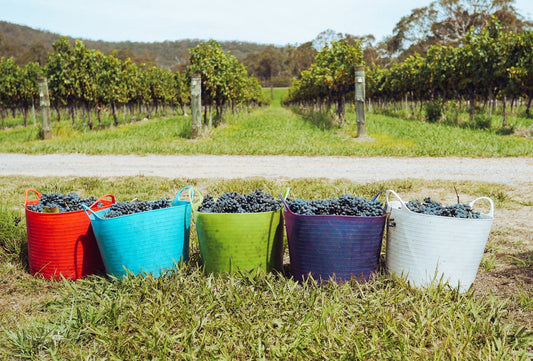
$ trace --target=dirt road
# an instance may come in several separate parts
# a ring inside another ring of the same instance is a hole
[[[533,182],[533,158],[465,158],[453,157],[439,158],[371,157],[367,158],[349,157],[266,156],[202,155],[167,156],[105,155],[60,154],[42,155],[9,154],[0,154],[0,176],[10,175],[47,176],[133,176],[138,175],[177,178],[231,178],[262,177],[284,179],[307,177],[337,179],[343,178],[358,182],[369,182],[393,179],[416,178],[431,180],[468,180],[512,184],[528,183]]]

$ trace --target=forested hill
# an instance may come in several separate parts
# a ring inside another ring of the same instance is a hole
[[[148,43],[144,42],[111,42],[82,39],[84,43],[88,48],[102,51],[107,54],[114,50],[121,50],[129,57],[142,59],[146,62],[154,62],[162,68],[171,68],[181,61],[180,57],[186,55],[189,48],[194,48],[199,42],[208,40],[192,39]],[[53,42],[63,35],[2,21],[0,21],[0,56],[8,56],[19,57],[28,52],[36,53],[40,52],[47,53],[51,48]],[[219,41],[224,51],[229,51],[240,60],[244,59],[248,54],[257,53],[264,49],[268,45],[237,41]]]

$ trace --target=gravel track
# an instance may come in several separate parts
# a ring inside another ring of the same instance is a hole
[[[296,156],[249,156],[227,155],[182,155],[170,156],[150,155],[146,156],[128,155],[94,155],[72,154],[31,155],[5,153],[0,155],[0,176],[15,175],[22,175],[43,177],[50,176],[94,176],[105,177],[142,175],[175,178],[235,178],[258,177],[285,179],[309,177],[313,178],[346,179],[357,182],[370,182],[394,179],[416,178],[430,180],[467,180],[511,184],[533,183],[533,157],[503,158],[419,157],[415,158],[397,157],[318,157]]]

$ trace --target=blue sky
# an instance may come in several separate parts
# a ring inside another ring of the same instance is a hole
[[[168,40],[195,39],[236,40],[278,45],[297,44],[312,40],[321,32],[327,29],[355,35],[373,34],[378,41],[391,33],[394,26],[401,17],[410,13],[411,9],[428,5],[431,0],[299,0],[295,1],[207,0],[186,1],[180,0],[153,0],[149,1],[119,0],[0,0],[0,20],[11,22],[78,38],[95,40],[156,42]],[[533,19],[533,0],[516,0],[515,5],[525,17]]]

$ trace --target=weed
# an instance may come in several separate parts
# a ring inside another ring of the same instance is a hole
[[[514,255],[508,255],[508,258],[511,263],[511,264],[516,265],[520,267],[530,268],[533,267],[533,252],[529,252],[531,253],[526,256],[525,254],[523,257],[518,257]]]
[[[439,121],[442,116],[442,101],[438,99],[435,100],[424,105],[425,113],[425,118],[427,122],[434,123],[438,121]]]
[[[490,253],[484,255],[481,260],[481,265],[485,271],[486,272],[488,272],[492,270],[496,265],[495,260],[496,262],[496,255],[492,253]]]

